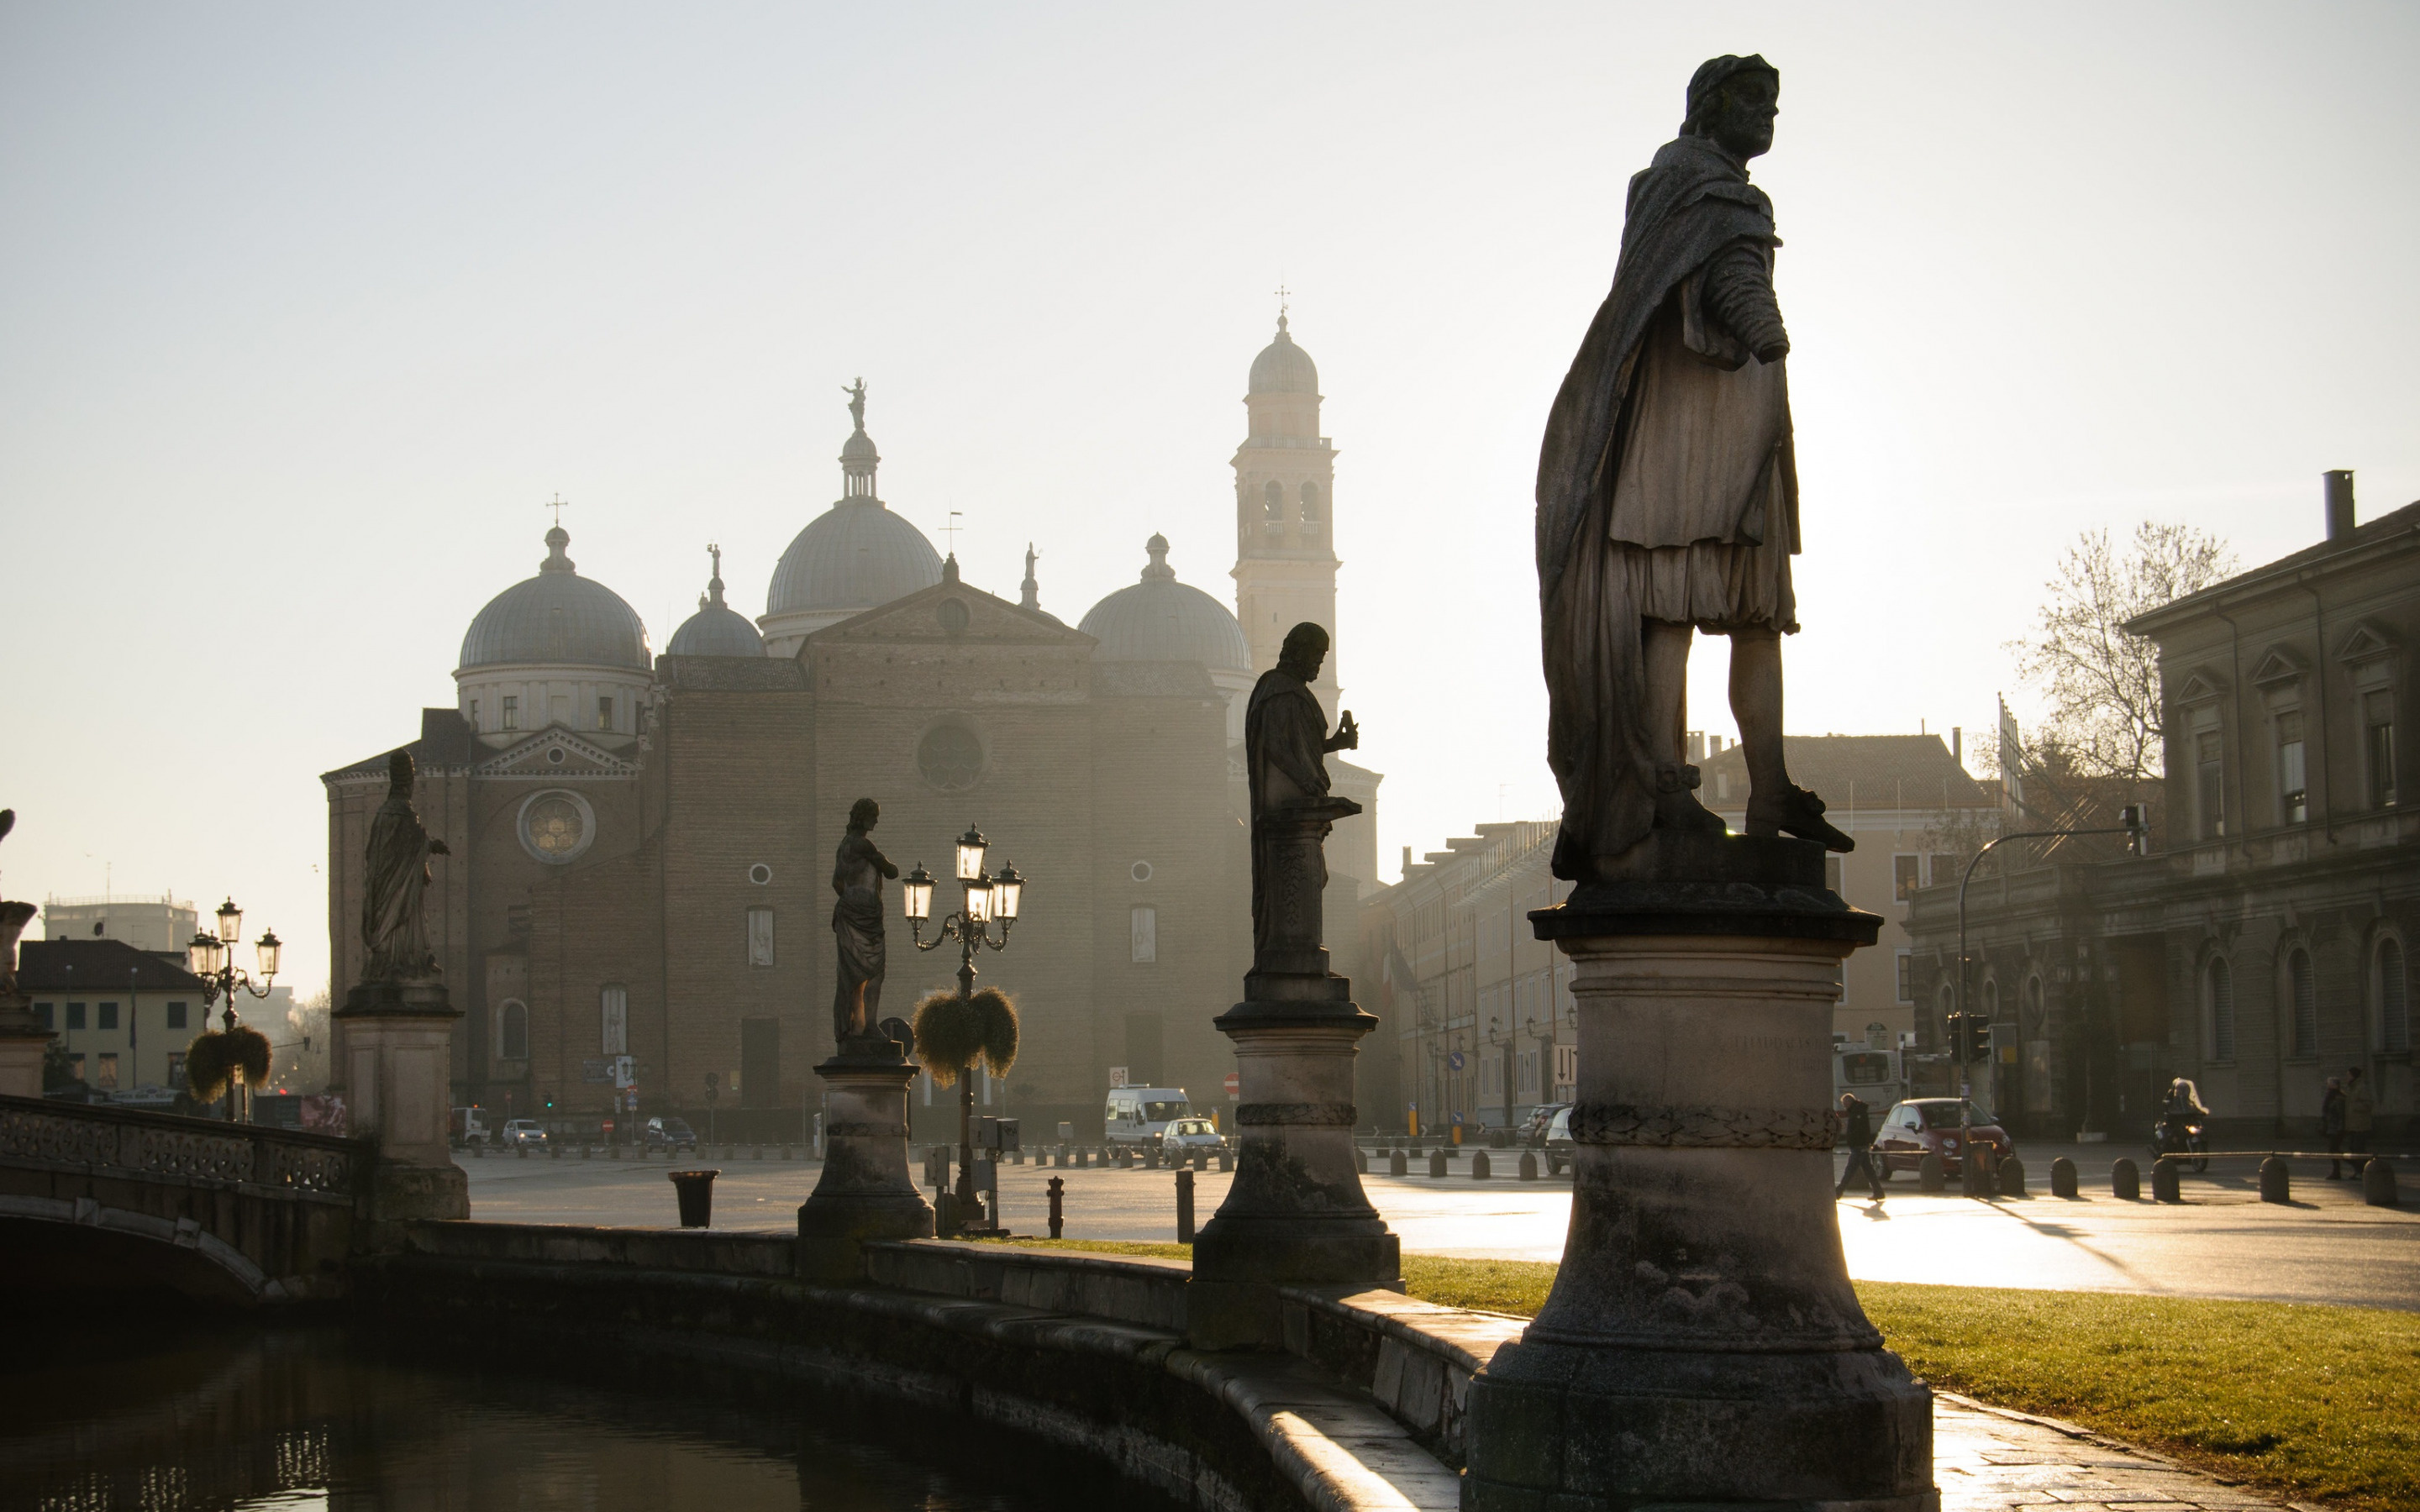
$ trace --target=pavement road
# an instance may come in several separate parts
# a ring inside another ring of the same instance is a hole
[[[2208,1176],[2185,1175],[2182,1205],[2118,1201],[2110,1195],[2109,1165],[2129,1149],[2100,1146],[2026,1148],[2035,1196],[1990,1201],[1917,1194],[1903,1174],[1881,1205],[1853,1198],[1839,1204],[1840,1236],[1851,1274],[1858,1279],[2365,1305],[2420,1311],[2420,1211],[2366,1207],[2355,1183],[2323,1181],[2325,1163],[2297,1163],[2291,1205],[2258,1202],[2251,1162],[2215,1164]],[[668,1167],[719,1167],[713,1212],[717,1228],[786,1230],[820,1171],[814,1162],[712,1155],[675,1161],[582,1159],[568,1151],[561,1156],[465,1158],[473,1217],[486,1221],[667,1227],[675,1220]],[[1543,1260],[1559,1259],[1570,1210],[1570,1180],[1472,1180],[1466,1162],[1453,1177],[1365,1177],[1366,1190],[1409,1253]],[[1163,1170],[1025,1166],[1002,1168],[1001,1209],[1017,1233],[1047,1233],[1047,1179],[1063,1177],[1067,1237],[1169,1242],[1174,1239],[1173,1173]],[[2078,1163],[2084,1196],[2070,1202],[2046,1196],[2048,1160],[2063,1152]],[[1214,1170],[1196,1175],[1196,1215],[1206,1223],[1232,1179]],[[2407,1188],[2420,1184],[2420,1170],[2406,1163]]]

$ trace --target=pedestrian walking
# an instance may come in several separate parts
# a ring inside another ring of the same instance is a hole
[[[1843,1092],[1840,1100],[1843,1126],[1842,1142],[1849,1154],[1848,1164],[1836,1189],[1836,1201],[1843,1196],[1852,1176],[1861,1176],[1876,1204],[1883,1202],[1882,1182],[1872,1149],[1873,1131],[1869,1105],[1852,1092]]]
[[[2330,1170],[2326,1179],[2332,1180],[2342,1180],[2342,1163],[2346,1135],[2347,1100],[2339,1079],[2332,1076],[2326,1080],[2320,1115],[2320,1130],[2332,1158]]]
[[[2349,1068],[2345,1081],[2345,1142],[2354,1177],[2359,1177],[2366,1166],[2376,1103],[2360,1067]]]

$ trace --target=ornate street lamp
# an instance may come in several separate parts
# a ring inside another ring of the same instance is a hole
[[[230,1033],[240,1026],[235,1004],[240,991],[256,998],[266,998],[281,964],[282,943],[271,929],[255,944],[260,980],[256,984],[251,975],[232,962],[233,949],[241,938],[243,911],[229,897],[215,913],[216,933],[200,930],[187,947],[189,970],[204,983],[205,1025],[210,1005],[224,996],[223,1029]],[[239,1072],[229,1084],[228,1121],[239,1121],[242,1101],[235,1095],[234,1088],[242,1081]]]
[[[988,841],[972,826],[955,841],[955,872],[964,891],[961,909],[938,922],[936,938],[928,943],[921,938],[922,925],[930,920],[934,880],[920,862],[902,881],[903,903],[916,949],[928,952],[954,939],[960,944],[959,994],[962,1002],[974,997],[975,957],[981,949],[1003,950],[1019,912],[1024,879],[1010,863],[996,879],[984,869]],[[955,1198],[960,1215],[973,1212],[978,1199],[971,1170],[972,1099],[972,1062],[960,1071],[960,1148]],[[988,925],[997,918],[1000,938],[992,939]]]

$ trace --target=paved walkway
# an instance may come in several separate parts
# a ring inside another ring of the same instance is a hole
[[[2323,1181],[2324,1161],[2298,1168],[2292,1206],[2259,1203],[2249,1170],[2186,1177],[2182,1205],[2117,1201],[2108,1191],[2109,1147],[2082,1147],[2083,1197],[2070,1202],[2046,1196],[2047,1152],[2033,1153],[2035,1196],[1983,1202],[1949,1195],[1923,1196],[1906,1178],[1888,1184],[1885,1203],[1841,1202],[1840,1237],[1851,1274],[1858,1279],[2365,1305],[2420,1311],[2420,1199],[2395,1210],[2366,1207],[2353,1183]],[[1538,1260],[1559,1259],[1569,1219],[1570,1180],[1473,1180],[1464,1171],[1449,1178],[1369,1176],[1366,1189],[1409,1253]],[[468,1159],[473,1216],[495,1221],[652,1226],[675,1221],[666,1161],[610,1161],[566,1157]],[[1175,1239],[1173,1174],[1164,1170],[1043,1168],[1032,1165],[1002,1169],[1002,1207],[1018,1233],[1045,1232],[1047,1179],[1063,1178],[1068,1237],[1167,1242]],[[669,1164],[721,1167],[714,1206],[718,1227],[784,1228],[820,1172],[813,1162],[730,1158],[719,1151]],[[1214,1170],[1196,1175],[1196,1216],[1206,1223],[1232,1179]]]
[[[2131,1512],[2192,1512],[2195,1509],[2270,1509],[2295,1505],[2117,1443],[2071,1425],[1992,1408],[1962,1396],[1937,1393],[1934,1410],[1935,1473],[1944,1512],[2033,1507],[2071,1512],[2127,1509]]]

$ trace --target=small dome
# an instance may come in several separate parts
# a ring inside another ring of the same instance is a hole
[[[766,618],[796,612],[857,611],[875,608],[941,581],[939,556],[916,527],[875,499],[843,500],[805,527],[783,552],[770,583]]]
[[[1318,393],[1318,377],[1315,364],[1308,352],[1295,343],[1289,333],[1287,317],[1281,313],[1275,340],[1256,356],[1249,370],[1249,392],[1252,393]]]
[[[1166,562],[1170,543],[1156,533],[1146,543],[1150,558],[1138,583],[1107,595],[1084,616],[1078,628],[1100,641],[1094,656],[1100,660],[1189,662],[1210,669],[1249,672],[1249,649],[1236,617],[1209,594],[1179,582]]]
[[[602,666],[645,671],[653,666],[644,624],[621,597],[600,583],[580,577],[566,553],[569,536],[558,524],[545,537],[551,551],[536,576],[514,585],[493,598],[473,620],[461,645],[459,669],[511,664]]]
[[[706,594],[700,596],[698,610],[676,630],[666,648],[668,655],[761,657],[766,654],[763,638],[745,617],[728,608],[724,601],[724,583],[720,575],[720,548],[709,548],[716,563]]]

